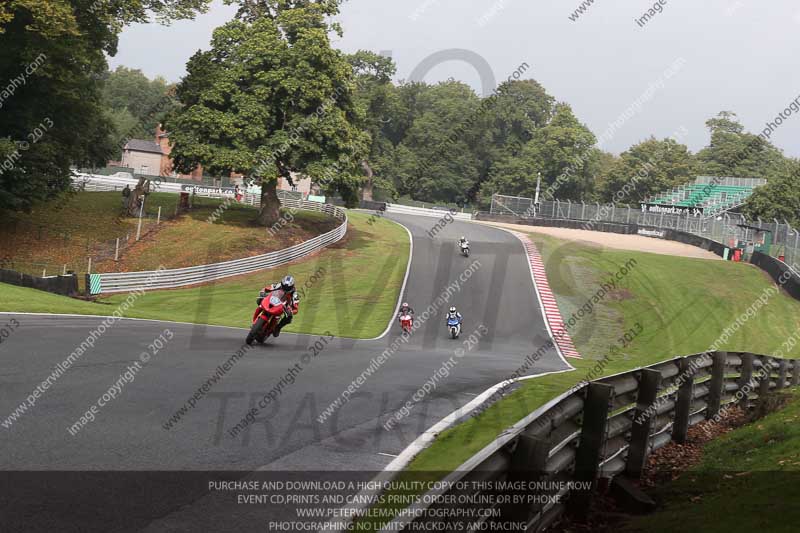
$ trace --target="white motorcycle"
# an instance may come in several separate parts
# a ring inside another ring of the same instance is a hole
[[[470,252],[469,243],[468,241],[459,244],[460,246],[461,252],[464,257],[469,257]]]

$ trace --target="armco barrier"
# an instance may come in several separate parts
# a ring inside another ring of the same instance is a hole
[[[752,263],[765,271],[778,283],[782,283],[783,288],[795,299],[800,300],[800,274],[785,263],[771,256],[755,251],[750,259]],[[780,281],[788,279],[788,281]]]
[[[67,296],[76,296],[78,293],[78,286],[77,275],[73,274],[42,277],[37,277],[6,269],[0,269],[0,282],[25,287],[32,288],[57,294]]]
[[[684,442],[689,427],[702,421],[711,420],[733,404],[752,409],[770,391],[800,384],[800,360],[788,360],[747,353],[708,352],[675,359],[579,385],[551,401],[502,433],[500,437],[466,462],[446,478],[445,482],[514,480],[540,483],[538,487],[557,487],[550,491],[541,491],[529,506],[500,507],[501,521],[527,521],[527,531],[540,531],[552,524],[568,509],[580,515],[588,511],[594,490],[571,491],[569,482],[584,481],[595,487],[600,479],[609,480],[621,475],[638,478],[649,455],[672,441]],[[484,503],[473,494],[442,485],[444,489],[428,493],[399,518],[386,526],[384,531],[425,531],[425,524],[438,524],[446,515],[450,531],[468,531],[467,524],[474,523],[477,516],[492,516],[493,503]],[[454,500],[440,497],[456,493],[467,496],[458,507],[475,509],[474,513],[447,513]],[[494,529],[490,523],[485,531],[504,530],[501,525]]]
[[[452,210],[441,210],[407,206],[399,204],[386,203],[386,212],[391,213],[406,214],[439,218],[443,218],[448,215],[460,220],[472,220],[472,215],[469,213],[462,213]]]
[[[324,212],[343,222],[341,225],[326,233],[294,246],[262,255],[212,264],[175,269],[168,269],[157,271],[87,274],[87,287],[91,295],[146,290],[166,289],[190,286],[276,267],[314,253],[342,239],[347,232],[347,217],[345,211],[332,205],[300,200],[284,199],[282,205],[289,208]]]

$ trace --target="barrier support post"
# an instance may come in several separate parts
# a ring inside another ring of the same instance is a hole
[[[575,459],[575,480],[593,485],[591,490],[581,490],[569,495],[569,513],[579,521],[585,521],[588,516],[590,506],[598,476],[603,445],[605,441],[609,406],[615,388],[605,384],[591,382],[587,387],[587,394],[584,405],[580,442]]]
[[[770,358],[766,357],[761,359],[764,374],[760,380],[759,386],[758,399],[759,404],[764,404],[769,393],[770,388],[771,376],[772,371]]]
[[[706,418],[710,419],[717,415],[720,409],[723,394],[724,384],[724,374],[727,356],[726,352],[716,351],[713,356],[713,363],[711,373],[711,379],[709,382],[709,390],[707,404]]]
[[[507,478],[512,484],[523,483],[529,486],[533,486],[544,477],[545,468],[549,455],[550,445],[547,440],[533,437],[524,434],[519,436],[511,461]],[[527,502],[527,498],[532,492],[527,490],[516,492],[524,497],[524,503],[508,503],[501,508],[501,520],[506,523],[527,523],[533,513],[533,506]],[[508,500],[514,502],[513,497]]]
[[[792,382],[792,387],[796,387],[796,386],[800,385],[800,358],[794,361],[793,367]]]
[[[648,455],[650,433],[654,419],[657,415],[655,411],[651,413],[651,407],[655,404],[662,377],[660,372],[650,369],[641,369],[637,401],[637,405],[634,416],[634,421],[631,429],[630,444],[628,452],[625,471],[627,476],[638,479],[640,478]]]
[[[780,359],[779,362],[778,381],[777,379],[776,390],[783,389],[785,387],[787,372],[787,361],[784,359]]]
[[[739,383],[739,389],[742,390],[746,387],[750,388],[749,384],[752,378],[754,356],[750,353],[741,354],[742,362]],[[748,396],[746,393],[742,398],[741,403],[746,407],[748,403]]]
[[[679,444],[685,443],[687,436],[689,425],[690,414],[693,401],[693,396],[695,373],[688,358],[682,358],[679,363],[679,367],[680,371],[679,375],[682,380],[679,386],[675,410],[674,426],[672,436],[673,440]]]

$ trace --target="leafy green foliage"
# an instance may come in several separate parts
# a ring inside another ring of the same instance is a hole
[[[724,111],[706,122],[711,134],[710,145],[697,153],[697,169],[700,174],[713,176],[758,177],[768,178],[780,170],[785,161],[783,154],[760,136],[745,132],[743,126],[739,123],[735,113]]]
[[[162,122],[165,116],[179,107],[177,100],[171,96],[175,87],[159,76],[152,81],[139,70],[129,69],[121,66],[107,75],[103,90],[103,99],[114,122],[117,138],[128,137],[136,137],[151,138],[157,125]]]
[[[796,228],[800,228],[800,162],[794,160],[787,164],[786,169],[771,177],[766,185],[757,189],[749,199],[741,211],[750,219],[761,218],[766,221],[776,219],[782,222],[786,220]]]
[[[598,158],[597,150],[593,149],[596,139],[589,129],[578,121],[568,104],[556,104],[552,117],[548,122],[534,131],[531,138],[523,147],[518,155],[511,154],[495,164],[490,173],[490,179],[482,186],[482,195],[486,198],[496,193],[534,196],[538,172],[542,174],[542,184],[543,190],[549,187],[557,191],[556,197],[577,199],[591,191],[593,184],[591,171],[593,162]]]
[[[636,145],[621,154],[620,158],[616,160],[608,172],[607,177],[600,186],[600,199],[609,202],[634,204],[651,195],[679,186],[693,179],[693,158],[687,147],[672,139],[657,140],[653,137]]]
[[[324,3],[268,1],[243,7],[238,18],[215,30],[209,51],[196,53],[187,64],[187,74],[176,93],[184,107],[168,120],[176,168],[185,171],[201,164],[212,174],[241,173],[262,183],[262,208],[258,220],[265,225],[273,224],[279,216],[275,187],[279,176],[291,181],[295,172],[315,177],[328,190],[336,190],[351,201],[363,178],[360,165],[367,150],[368,136],[355,126],[363,119],[353,97],[354,85],[352,68],[343,55],[331,47],[328,34],[332,28],[326,21],[327,7]]]
[[[9,0],[0,6],[0,79],[13,81],[14,90],[3,92],[0,119],[0,211],[28,211],[37,203],[59,195],[69,186],[70,165],[87,166],[104,164],[114,151],[112,117],[103,103],[103,79],[107,69],[106,54],[115,55],[120,30],[125,24],[146,21],[149,12],[164,21],[186,18],[206,8],[211,0],[139,0],[103,2],[84,0]],[[128,117],[116,116],[116,120],[122,124]]]

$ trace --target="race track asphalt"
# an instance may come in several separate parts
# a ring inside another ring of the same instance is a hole
[[[264,521],[275,516],[275,509],[210,502],[205,485],[214,471],[241,478],[256,470],[291,472],[345,471],[366,478],[385,467],[422,432],[519,368],[528,356],[549,340],[534,290],[523,246],[514,236],[497,228],[457,221],[445,225],[433,238],[429,233],[437,218],[389,215],[413,234],[413,256],[403,298],[420,314],[451,286],[449,301],[358,386],[351,398],[320,423],[317,419],[400,335],[395,324],[386,336],[375,340],[332,339],[314,358],[312,346],[321,336],[285,334],[249,351],[168,430],[163,426],[242,344],[245,330],[126,319],[115,324],[10,427],[0,427],[0,468],[5,478],[0,504],[8,527],[31,526],[25,529],[141,531],[265,531]],[[0,422],[8,416],[104,319],[96,317],[0,315],[3,321],[13,318],[21,325],[0,347]],[[73,436],[67,428],[73,425],[168,328],[173,337],[91,421]],[[382,425],[449,360],[456,364],[437,379],[436,387],[388,432]],[[287,383],[250,425],[233,438],[228,432],[282,380]],[[442,313],[452,303],[465,315],[462,339],[449,340]],[[552,348],[527,373],[535,374],[568,368]],[[472,257],[462,258],[455,243],[460,234],[471,241]],[[476,344],[465,340],[474,331],[484,332]]]

